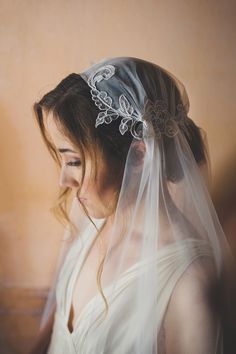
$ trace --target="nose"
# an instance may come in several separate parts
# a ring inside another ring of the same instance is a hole
[[[71,175],[66,171],[66,167],[62,167],[61,170],[60,174],[59,183],[60,187],[64,187],[77,188],[79,187],[79,184],[77,180]]]

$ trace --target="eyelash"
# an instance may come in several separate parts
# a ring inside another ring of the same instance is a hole
[[[77,167],[81,165],[81,161],[79,160],[75,160],[77,161],[70,161],[67,163],[65,163],[69,166],[76,166]]]

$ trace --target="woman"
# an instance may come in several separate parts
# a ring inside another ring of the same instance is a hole
[[[50,354],[70,353],[161,354],[200,354],[222,353],[222,332],[217,305],[216,284],[223,278],[228,246],[210,198],[204,177],[208,168],[208,158],[202,130],[188,117],[189,103],[185,89],[181,82],[167,71],[157,65],[141,59],[129,57],[117,57],[103,60],[79,74],[72,74],[62,80],[56,88],[45,95],[34,107],[38,124],[49,151],[61,167],[60,182],[62,199],[68,197],[68,193],[74,197],[69,219],[72,226],[67,250],[64,254],[55,288],[56,296],[55,313],[51,310],[51,320],[47,312],[36,353],[46,351]],[[60,198],[60,208],[64,211]]]

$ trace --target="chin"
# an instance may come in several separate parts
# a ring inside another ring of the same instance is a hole
[[[104,210],[95,210],[91,208],[87,208],[89,215],[91,218],[100,219],[104,219],[111,215],[111,213],[107,211],[105,213]]]

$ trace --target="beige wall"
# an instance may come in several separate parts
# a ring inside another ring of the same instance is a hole
[[[32,1],[2,0],[0,6],[0,125],[1,172],[0,177],[0,260],[1,264],[0,283],[10,286],[42,287],[48,284],[54,264],[62,235],[62,229],[49,210],[55,199],[58,180],[56,167],[43,144],[41,137],[34,121],[31,107],[34,101],[57,84],[64,77],[72,72],[79,72],[103,57],[116,56],[133,56],[143,58],[157,63],[170,71],[184,83],[190,98],[190,117],[207,131],[213,171],[213,189],[219,206],[223,197],[227,201],[225,194],[225,172],[232,174],[236,169],[234,156],[236,144],[235,103],[235,61],[236,55],[234,22],[236,6],[234,1],[213,0],[203,1],[190,0],[169,1],[139,0],[133,1],[89,0],[54,0]],[[235,188],[232,180],[228,192],[231,197]],[[236,229],[235,225],[229,229],[231,233]],[[232,215],[227,220],[233,220]]]

